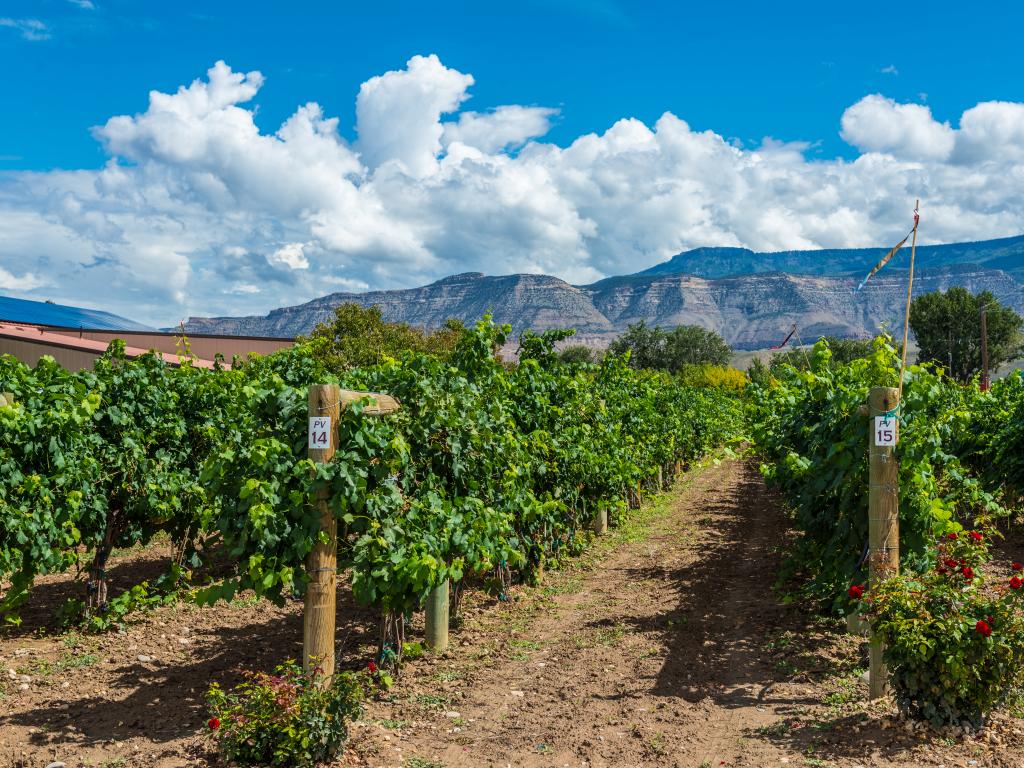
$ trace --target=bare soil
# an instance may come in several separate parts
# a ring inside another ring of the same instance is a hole
[[[615,529],[583,557],[546,576],[538,588],[517,587],[506,604],[473,591],[464,598],[463,620],[447,654],[409,661],[392,692],[369,703],[338,766],[417,768],[704,766],[1024,766],[1024,721],[1003,713],[981,735],[918,730],[896,717],[890,702],[866,705],[866,645],[837,622],[819,619],[808,607],[784,602],[773,588],[781,560],[792,541],[785,516],[750,461],[729,460],[691,473],[672,493],[652,500],[623,528]],[[181,603],[151,612],[121,634],[90,637],[47,630],[54,609],[75,586],[65,577],[43,580],[22,629],[0,638],[0,768],[45,766],[54,759],[72,766],[216,766],[206,733],[203,694],[211,681],[231,685],[241,669],[266,669],[301,652],[301,604],[277,608],[245,598],[207,609]],[[352,602],[346,585],[339,590],[338,633],[340,667],[361,668],[374,652],[375,617]],[[131,552],[117,562],[124,585],[162,565],[153,549]],[[24,691],[21,674],[31,677]]]

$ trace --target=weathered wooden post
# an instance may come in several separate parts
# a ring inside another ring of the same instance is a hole
[[[426,645],[436,653],[444,653],[448,647],[449,615],[449,580],[445,581],[430,591],[427,598],[425,609],[426,628],[425,635]]]
[[[321,684],[326,684],[333,675],[335,656],[334,641],[335,629],[337,552],[337,521],[328,503],[329,495],[328,488],[318,490],[314,503],[326,541],[317,541],[307,558],[307,572],[309,579],[305,596],[303,620],[303,666],[307,671],[319,668]],[[398,410],[399,403],[389,395],[343,390],[333,385],[312,385],[309,390],[309,402],[308,458],[317,463],[327,463],[333,458],[338,446],[338,425],[342,408],[363,398],[371,399],[361,414],[373,416],[382,415]]]
[[[305,595],[303,622],[303,666],[308,671],[314,668],[322,669],[322,680],[329,681],[334,671],[334,641],[336,598],[337,538],[337,521],[328,503],[328,489],[324,488],[317,491],[314,504],[319,515],[320,531],[326,535],[326,541],[318,540],[307,558],[307,571],[309,579]],[[308,458],[317,463],[328,463],[333,457],[337,448],[341,398],[338,385],[312,385],[309,392]]]
[[[890,576],[899,572],[899,562],[898,466],[894,450],[898,439],[898,417],[896,413],[900,403],[899,389],[890,387],[871,388],[869,399],[870,430],[869,445],[869,582],[872,587]],[[888,673],[882,659],[883,647],[879,640],[872,637],[870,644],[869,695],[872,700],[884,695],[887,684]]]
[[[604,504],[599,502],[592,518],[591,524],[591,528],[595,533],[599,535],[607,533],[608,527],[608,507]]]

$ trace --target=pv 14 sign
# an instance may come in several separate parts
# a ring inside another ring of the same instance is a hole
[[[331,416],[318,416],[309,418],[308,448],[313,449],[326,449],[331,447]]]
[[[892,447],[896,446],[897,440],[897,421],[893,416],[889,415],[875,416],[874,433],[874,442],[877,447]]]

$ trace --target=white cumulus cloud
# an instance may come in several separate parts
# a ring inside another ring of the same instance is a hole
[[[271,265],[284,267],[294,270],[304,270],[309,268],[309,262],[303,252],[304,244],[300,243],[291,243],[283,246],[275,251],[266,258]]]
[[[900,158],[919,160],[929,159],[940,160],[946,159],[952,151],[955,141],[955,133],[948,123],[939,123],[933,118],[929,107],[916,104],[900,104],[879,94],[873,94],[865,97],[845,111],[841,120],[843,138],[861,151],[887,153]]]
[[[548,132],[552,118],[557,114],[557,110],[551,108],[504,105],[486,113],[465,112],[460,115],[458,121],[445,123],[441,142],[447,147],[454,142],[459,142],[488,154],[511,148],[519,148],[529,140],[542,136]]]
[[[335,291],[412,287],[461,271],[550,273],[579,284],[643,269],[687,248],[731,244],[761,250],[828,247],[881,246],[905,234],[915,198],[922,199],[922,239],[929,243],[1018,235],[1024,210],[1024,103],[984,102],[966,110],[955,125],[937,121],[927,107],[869,94],[838,116],[841,135],[860,152],[851,159],[807,159],[809,143],[766,140],[753,149],[738,146],[711,130],[695,131],[682,117],[666,112],[652,125],[628,116],[562,146],[543,140],[558,111],[541,106],[506,105],[466,109],[474,79],[431,56],[413,56],[404,67],[367,80],[356,95],[356,142],[345,141],[338,121],[313,102],[301,105],[275,130],[261,130],[254,120],[264,76],[259,71],[237,72],[223,62],[173,93],[151,92],[144,112],[112,117],[93,130],[109,157],[102,169],[4,173],[0,180],[0,288],[20,295],[97,306],[162,326],[184,316],[259,313]]]
[[[404,70],[390,72],[374,77],[362,84],[356,102],[359,149],[367,166],[373,170],[385,162],[394,162],[405,172],[417,178],[435,172],[444,129],[441,123],[441,116],[455,111],[468,96],[467,90],[474,82],[473,77],[444,66],[436,55],[412,57]]]

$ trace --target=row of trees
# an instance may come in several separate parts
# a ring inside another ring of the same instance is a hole
[[[385,321],[379,306],[363,307],[353,302],[338,307],[333,318],[315,328],[309,336],[329,369],[340,370],[377,365],[387,357],[394,358],[404,351],[421,352],[447,361],[467,329],[460,320],[450,319],[439,329],[430,331],[402,323]],[[675,373],[690,365],[728,365],[733,351],[718,333],[698,326],[686,325],[668,330],[641,322],[633,325],[609,347],[608,353],[618,356],[630,351],[630,368],[660,370]],[[557,354],[562,363],[597,363],[604,355],[601,351],[579,344],[564,346]],[[573,334],[562,333],[560,341]]]

